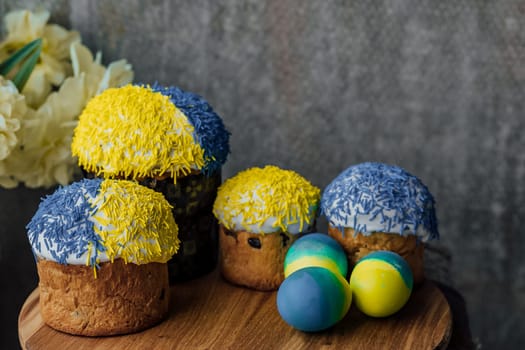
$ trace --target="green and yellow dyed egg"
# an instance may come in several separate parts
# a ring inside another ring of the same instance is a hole
[[[364,257],[357,263],[352,272],[350,279],[350,286],[352,293],[354,302],[357,308],[368,316],[379,317],[384,317],[392,315],[401,309],[407,302],[411,294],[413,287],[413,278],[411,270],[408,264],[401,256],[396,253],[388,251],[376,251]]]
[[[344,317],[348,311],[352,301],[352,294],[348,283],[344,277],[325,268],[319,267],[306,267],[294,272],[284,280],[277,293],[277,306],[280,314],[284,321],[296,329],[307,332],[314,332],[326,329],[334,325]]]
[[[318,233],[312,233],[306,235],[295,241],[289,249],[285,258],[284,265],[284,274],[286,278],[294,272],[305,267],[316,266],[325,268],[336,274],[346,277],[348,268],[347,258],[343,249],[339,243],[326,234]]]

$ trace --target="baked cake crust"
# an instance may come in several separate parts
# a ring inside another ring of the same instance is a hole
[[[276,290],[284,280],[284,260],[289,247],[296,239],[298,235],[288,235],[280,233],[273,233],[261,234],[244,231],[230,231],[220,224],[219,231],[220,253],[220,267],[223,277],[230,282],[239,285],[263,291],[267,291]],[[253,243],[250,245],[249,239]],[[255,247],[259,244],[259,248]]]
[[[167,316],[169,304],[169,290],[167,265],[163,263],[150,263],[139,265],[131,263],[126,264],[122,259],[118,259],[111,263],[101,263],[95,279],[93,267],[78,265],[64,265],[48,260],[37,260],[37,268],[39,276],[40,306],[43,319],[48,325],[57,330],[77,335],[94,336],[106,336],[136,332],[150,327],[158,323]]]
[[[352,267],[362,258],[372,252],[380,250],[385,250],[392,251],[402,256],[408,263],[412,271],[415,284],[420,284],[424,279],[424,263],[423,259],[424,251],[424,243],[418,240],[415,235],[405,235],[377,232],[366,236],[361,233],[357,233],[351,228],[344,228],[344,234],[338,229],[328,224],[328,234],[339,242],[343,247],[349,260],[350,267]]]

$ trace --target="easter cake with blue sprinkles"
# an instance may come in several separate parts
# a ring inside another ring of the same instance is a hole
[[[35,256],[39,278],[40,308],[43,319],[52,328],[72,334],[95,336],[131,333],[150,327],[162,320],[168,313],[169,289],[167,262],[179,249],[178,228],[173,217],[170,205],[161,194],[131,181],[106,179],[85,179],[60,188],[42,200],[35,214],[27,226],[28,238]]]
[[[213,211],[220,224],[219,231],[220,262],[221,272],[225,279],[235,284],[259,290],[276,290],[284,279],[284,260],[289,247],[301,235],[313,230],[318,213],[321,190],[293,170],[282,169],[273,165],[262,167],[253,167],[240,172],[223,183],[219,188]]]
[[[410,264],[416,285],[424,280],[423,256],[425,242],[439,238],[434,198],[427,187],[420,179],[398,166],[375,162],[367,162],[351,166],[338,175],[323,191],[321,202],[321,212],[328,219],[328,233],[343,246],[352,265],[371,252],[379,250],[393,251],[401,255]]]
[[[72,154],[78,158],[78,163],[85,171],[107,178],[119,178],[134,179],[171,177],[175,183],[178,178],[191,174],[199,173],[210,175],[218,171],[225,162],[230,151],[229,144],[229,134],[222,120],[206,100],[196,94],[184,91],[177,87],[166,87],[156,83],[152,85],[128,85],[121,87],[108,89],[90,100],[80,115],[78,124],[74,131],[72,143]]]

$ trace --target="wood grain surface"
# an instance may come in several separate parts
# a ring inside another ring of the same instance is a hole
[[[382,319],[375,319],[366,316],[353,307],[342,321],[327,331],[316,333],[304,333],[291,328],[280,318],[276,306],[276,293],[254,291],[229,284],[222,279],[218,273],[214,272],[202,278],[172,287],[170,314],[166,321],[145,331],[124,336],[102,337],[95,338],[74,336],[59,332],[45,325],[40,315],[38,299],[39,293],[37,288],[29,295],[19,315],[19,339],[23,348],[29,350],[60,349],[92,350],[105,349],[311,349],[446,349],[450,337],[453,316],[445,297],[431,281],[427,281],[415,290],[406,306],[394,316]]]

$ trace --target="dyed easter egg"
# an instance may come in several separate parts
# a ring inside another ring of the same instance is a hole
[[[350,279],[350,285],[352,292],[354,302],[358,309],[367,315],[375,317],[385,317],[393,314],[400,310],[409,299],[413,286],[413,278],[411,270],[408,264],[401,256],[396,253],[388,251],[377,251],[367,255],[357,263],[352,272]]]
[[[316,266],[325,268],[346,278],[348,268],[347,257],[341,245],[335,240],[326,234],[318,233],[312,233],[304,236],[295,241],[289,249],[286,255],[284,263],[284,275],[287,277],[296,271],[305,267]]]
[[[322,267],[307,267],[296,271],[287,277],[281,285],[277,293],[277,306],[280,314],[284,321],[293,327],[302,331],[309,332],[313,332],[323,330],[332,326],[342,319],[347,313],[352,301],[352,294],[348,283],[342,276]]]

